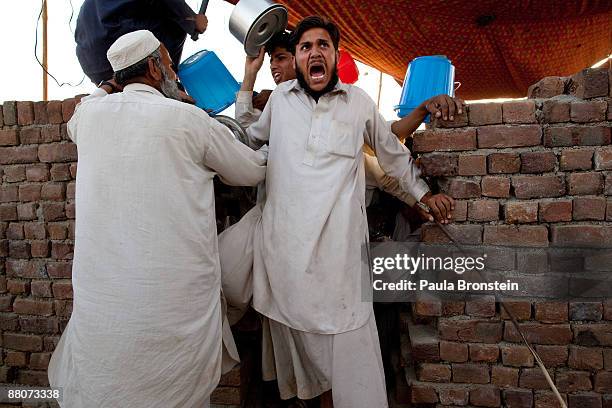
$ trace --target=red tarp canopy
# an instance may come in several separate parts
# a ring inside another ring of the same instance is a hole
[[[566,76],[591,66],[611,53],[612,45],[612,0],[482,0],[468,1],[454,0],[444,1],[422,0],[374,0],[370,1],[348,0],[276,0],[289,10],[289,27],[293,28],[302,17],[315,14],[327,16],[339,26],[341,33],[341,47],[350,52],[354,58],[392,76],[402,83],[408,63],[415,57],[426,55],[446,55],[456,67],[456,80],[462,83],[458,96],[468,99],[526,96],[528,86],[547,76]],[[227,0],[235,5],[237,0]]]

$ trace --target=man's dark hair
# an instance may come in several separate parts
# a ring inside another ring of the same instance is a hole
[[[274,52],[276,48],[283,48],[290,52],[291,52],[290,33],[285,31],[275,34],[265,45],[265,52],[270,56]]]
[[[309,16],[300,21],[291,35],[290,41],[291,47],[291,52],[295,55],[295,48],[303,34],[307,31],[314,28],[322,28],[328,32],[332,40],[335,49],[338,50],[340,38],[340,33],[338,27],[332,22],[326,18],[319,16]]]
[[[116,72],[114,74],[115,81],[120,85],[123,86],[133,79],[145,76],[148,70],[148,62],[149,58],[153,58],[155,63],[161,68],[161,54],[159,48],[149,55],[136,63],[130,66]]]

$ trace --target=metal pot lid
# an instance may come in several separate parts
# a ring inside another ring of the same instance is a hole
[[[245,51],[249,56],[257,56],[260,48],[275,34],[285,30],[288,17],[287,10],[281,5],[273,3],[269,0],[241,0],[235,7],[230,17],[229,26],[230,31],[239,41],[243,43]]]

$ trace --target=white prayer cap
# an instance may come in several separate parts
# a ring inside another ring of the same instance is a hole
[[[160,47],[160,42],[149,30],[140,30],[121,35],[111,46],[107,52],[107,58],[114,72],[122,70],[142,60]]]

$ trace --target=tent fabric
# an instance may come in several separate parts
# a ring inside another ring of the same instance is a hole
[[[301,18],[316,14],[328,17],[338,25],[341,31],[341,47],[349,51],[354,58],[394,77],[398,82],[402,82],[409,62],[416,57],[427,55],[446,55],[456,67],[456,80],[463,84],[456,95],[466,99],[475,99],[526,96],[528,87],[545,76],[568,76],[600,61],[612,52],[612,2],[605,0],[521,0],[509,1],[487,0],[472,1],[460,0],[437,1],[381,0],[374,1],[352,0],[277,0],[289,10],[289,28],[294,27]]]

